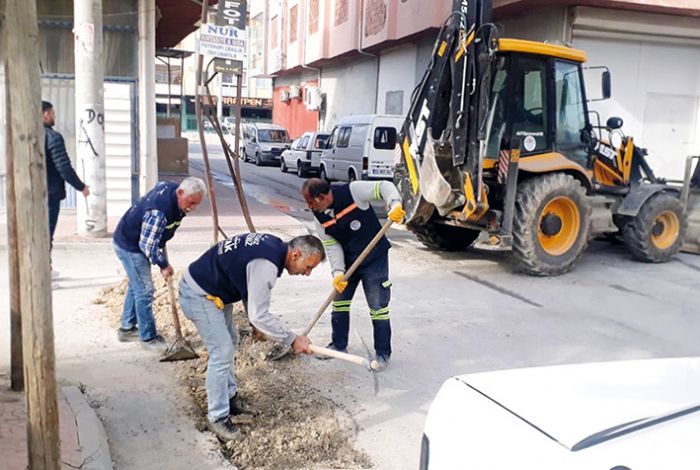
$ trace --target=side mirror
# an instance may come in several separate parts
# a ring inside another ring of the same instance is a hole
[[[615,130],[619,129],[623,126],[623,122],[622,118],[616,117],[611,117],[607,120],[606,124],[606,128],[610,130]]]
[[[606,70],[602,74],[602,89],[603,99],[609,99],[611,96],[611,76],[610,72]]]

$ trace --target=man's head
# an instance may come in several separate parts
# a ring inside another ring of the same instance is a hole
[[[285,262],[285,267],[290,275],[304,275],[308,276],[315,267],[320,263],[325,260],[325,252],[322,243],[317,237],[310,235],[294,237],[288,244],[288,250]]]
[[[183,212],[188,213],[195,209],[202,201],[206,193],[206,187],[204,182],[200,178],[192,177],[188,177],[183,180],[176,191],[177,198],[179,207]]]
[[[316,211],[322,211],[330,207],[333,202],[333,195],[330,189],[331,189],[330,183],[327,182],[318,178],[310,178],[306,180],[301,189],[302,195],[309,208]]]
[[[46,101],[42,101],[42,118],[43,124],[47,125],[51,127],[55,125],[55,112],[52,103]]]

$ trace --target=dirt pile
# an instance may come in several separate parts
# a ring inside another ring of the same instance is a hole
[[[307,358],[288,358],[274,362],[265,359],[275,345],[271,342],[258,342],[253,340],[252,331],[242,306],[238,303],[234,309],[234,319],[241,335],[241,341],[236,356],[236,373],[242,405],[255,414],[251,424],[240,425],[240,438],[223,446],[223,451],[235,465],[242,469],[371,468],[371,463],[368,456],[352,447],[358,429],[349,413],[324,397],[309,384],[314,380],[308,370]],[[206,392],[204,384],[207,364],[207,355],[193,325],[180,313],[183,333],[197,350],[200,359],[170,364],[176,368],[178,378],[190,391],[201,412],[194,420],[200,430],[205,430],[206,408]],[[154,276],[155,288],[153,310],[159,332],[171,339],[174,335],[165,281],[159,276]],[[127,283],[124,281],[102,291],[93,303],[105,305],[109,311],[111,324],[118,326]]]

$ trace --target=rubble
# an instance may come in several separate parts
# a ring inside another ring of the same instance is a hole
[[[240,439],[222,445],[223,453],[240,469],[263,469],[370,468],[372,464],[368,456],[352,446],[357,434],[357,427],[350,413],[323,396],[312,386],[313,378],[304,359],[287,359],[273,362],[266,359],[274,347],[274,342],[254,342],[251,329],[241,303],[234,306],[234,320],[241,335],[241,341],[235,358],[240,400],[244,408],[253,412],[254,416],[238,420],[252,424],[240,424]],[[188,388],[200,411],[194,418],[197,429],[204,431],[206,415],[206,392],[204,384],[207,364],[207,355],[192,323],[180,313],[183,334],[200,354],[200,359],[173,363],[179,382]],[[165,281],[159,276],[154,276],[154,298],[153,309],[158,331],[167,338],[174,337]],[[109,313],[109,322],[117,327],[127,284],[125,280],[118,284],[104,289],[93,302],[104,305]]]

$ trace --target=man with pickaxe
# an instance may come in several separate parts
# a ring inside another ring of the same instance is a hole
[[[389,210],[388,218],[395,223],[401,223],[405,215],[398,190],[390,181],[357,181],[349,184],[332,186],[327,182],[317,178],[310,178],[302,185],[302,195],[315,217],[317,231],[330,261],[333,277],[333,285],[338,294],[332,304],[332,340],[328,347],[345,353],[347,347],[349,331],[349,315],[352,298],[361,280],[370,312],[374,331],[374,346],[376,355],[373,370],[380,371],[387,367],[391,354],[391,329],[389,313],[390,287],[388,259],[389,241],[383,236],[349,279],[344,279],[344,274],[382,228],[370,202],[383,200]]]

